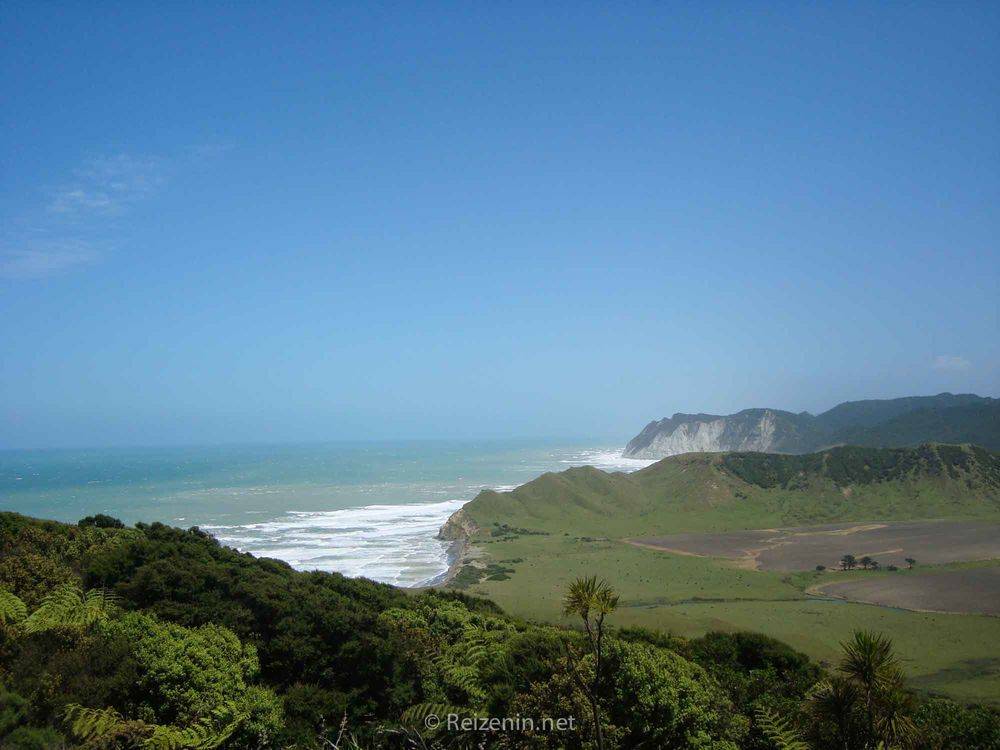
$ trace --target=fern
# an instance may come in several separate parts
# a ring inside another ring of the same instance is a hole
[[[223,744],[233,733],[245,717],[226,708],[215,711],[211,718],[203,719],[184,729],[174,727],[127,720],[112,708],[96,709],[71,704],[66,707],[65,717],[73,734],[88,744],[109,746],[123,739],[127,746],[151,750],[213,750]]]
[[[457,643],[445,654],[435,659],[435,665],[448,686],[460,689],[474,702],[485,697],[485,692],[480,684],[481,666],[492,654],[492,644],[487,641],[482,633],[476,633]]]
[[[15,625],[22,621],[25,617],[27,612],[26,606],[22,600],[14,594],[4,589],[0,589],[0,626]]]
[[[802,740],[799,734],[788,719],[780,717],[772,711],[765,707],[758,707],[755,712],[756,720],[763,734],[776,746],[777,750],[809,750],[809,746]]]
[[[67,583],[57,587],[45,597],[40,605],[24,622],[25,631],[30,634],[61,627],[83,629],[108,618],[117,605],[118,597],[106,589],[93,589],[85,593],[77,584]]]
[[[70,727],[70,731],[78,738],[89,743],[94,743],[121,735],[126,727],[125,719],[118,712],[111,708],[97,709],[84,707],[77,704],[68,704],[65,710],[65,718]]]
[[[445,726],[449,714],[461,717],[476,717],[476,713],[467,709],[444,703],[421,703],[413,706],[406,710],[401,717],[404,724],[412,726],[427,726],[426,721],[429,716],[435,716],[440,722],[440,726]],[[435,727],[427,727],[432,729]]]

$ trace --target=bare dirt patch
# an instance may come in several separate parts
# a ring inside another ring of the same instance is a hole
[[[903,522],[830,524],[819,526],[712,533],[693,533],[626,539],[631,544],[681,554],[726,558],[736,561],[739,566],[754,569],[784,571],[810,570],[820,565],[835,569],[843,555],[852,554],[858,559],[869,555],[884,567],[891,564],[906,567],[906,557],[914,557],[921,565],[1000,558],[1000,523],[981,521],[914,521]]]
[[[822,585],[814,588],[817,593],[860,602],[922,611],[972,613],[1000,616],[1000,567],[985,567],[922,573],[915,572],[884,575]]]

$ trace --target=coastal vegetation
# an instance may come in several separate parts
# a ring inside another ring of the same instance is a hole
[[[768,750],[777,746],[769,733],[779,715],[814,748],[838,747],[836,717],[818,723],[809,712],[811,696],[835,676],[804,654],[763,634],[715,632],[687,639],[623,622],[624,592],[592,577],[572,581],[560,591],[561,622],[544,624],[513,617],[488,600],[437,590],[414,593],[336,574],[296,572],[284,563],[235,552],[197,529],[183,530],[153,523],[125,529],[106,524],[69,525],[0,513],[0,748],[374,748],[407,747],[604,748],[659,747]],[[1000,720],[993,709],[936,698],[923,699],[899,686],[917,737],[933,737],[937,748],[988,747],[1000,740]],[[448,730],[443,717],[572,717],[571,728],[548,729],[522,724],[488,732]]]
[[[560,623],[559,595],[576,577],[597,574],[614,581],[621,598],[615,621],[626,627],[645,627],[695,639],[713,630],[758,631],[780,639],[824,664],[836,665],[844,635],[858,628],[891,634],[911,688],[964,700],[1000,702],[1000,665],[994,644],[1000,641],[1000,619],[990,613],[999,598],[1000,455],[974,446],[924,445],[909,449],[839,447],[810,455],[692,454],[667,458],[632,474],[610,474],[587,467],[543,476],[509,493],[483,492],[445,527],[445,532],[461,530],[474,551],[465,564],[472,568],[512,559],[505,580],[480,579],[463,590],[492,599],[517,616]],[[502,524],[550,533],[497,540],[483,530]],[[866,556],[880,563],[879,570],[863,569],[859,561]],[[839,570],[843,556],[851,555],[850,570]]]

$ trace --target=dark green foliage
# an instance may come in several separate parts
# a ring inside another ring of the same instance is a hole
[[[525,535],[548,535],[549,532],[511,526],[505,523],[495,523],[489,532],[492,537],[500,537],[506,539],[511,539]]]
[[[184,531],[159,524],[136,526],[143,534],[119,546],[87,557],[82,573],[88,584],[113,586],[127,604],[152,612],[164,620],[192,627],[214,622],[230,629],[243,640],[259,645],[262,675],[268,682],[283,686],[304,682],[335,690],[359,690],[373,700],[366,710],[374,710],[389,690],[382,661],[392,659],[392,645],[374,636],[374,624],[379,612],[407,600],[399,590],[362,579],[352,580],[336,574],[299,573],[283,562],[254,558],[223,547],[199,530]]]
[[[619,640],[629,642],[642,643],[674,651],[689,659],[693,658],[693,653],[690,641],[684,638],[660,631],[639,626],[620,628],[615,634]]]
[[[770,750],[768,730],[811,727],[801,711],[823,673],[808,658],[776,640],[752,633],[713,633],[692,641],[638,627],[607,631],[599,671],[591,641],[583,632],[526,623],[505,615],[494,603],[451,590],[412,592],[334,574],[297,572],[282,562],[255,558],[223,547],[202,531],[141,524],[132,529],[88,525],[81,528],[0,513],[0,590],[6,590],[0,632],[0,748],[54,748],[147,746],[154,737],[173,747],[218,744],[227,749],[320,750],[343,734],[366,748],[465,746],[487,739],[487,747],[588,748],[597,725],[603,727],[606,748],[670,747],[709,750]],[[915,724],[931,750],[997,747],[997,713],[988,709],[930,700],[914,713]],[[491,735],[421,735],[422,726],[403,727],[404,719],[449,707],[462,715],[575,717],[573,733],[510,730]],[[808,735],[820,744],[838,734],[826,718]],[[896,704],[879,695],[879,707],[908,717],[907,696]],[[511,570],[500,565],[478,569],[476,575],[501,575]],[[587,616],[615,608],[594,598]],[[762,726],[759,716],[777,717],[778,724]]]
[[[877,447],[888,446],[899,447],[912,446],[931,441],[945,443],[970,443],[995,451],[1000,450],[1000,401],[994,399],[957,406],[923,408],[896,416],[876,426],[847,428],[835,434],[831,442]]]
[[[700,668],[673,652],[641,644],[616,641],[609,645],[607,659],[608,689],[611,696],[609,717],[622,747],[696,747],[699,741],[712,748],[736,748],[746,729],[746,722],[735,712],[727,695]]]
[[[749,749],[756,748],[764,750],[770,747],[765,734],[756,719],[759,710],[775,711],[782,716],[797,715],[799,705],[810,689],[822,677],[822,672],[807,656],[772,638],[758,633],[729,633],[713,632],[690,642],[690,650],[694,661],[702,666],[719,682],[741,713],[753,719],[753,725],[742,746]]]
[[[892,449],[844,446],[817,453],[801,455],[787,455],[756,453],[728,453],[722,455],[721,463],[726,471],[746,482],[764,488],[803,489],[811,480],[826,479],[841,487],[932,477],[966,478],[993,488],[1000,487],[1000,455],[974,447],[926,444],[915,448]]]
[[[283,695],[284,705],[285,725],[280,737],[282,745],[298,746],[310,744],[318,733],[323,734],[337,726],[339,719],[347,713],[349,699],[346,694],[321,688],[315,685],[296,684],[289,687]]]
[[[987,407],[996,403],[996,399],[970,394],[960,394],[943,393],[932,396],[925,396],[866,400],[842,403],[819,415],[816,419],[823,430],[830,434],[843,434],[847,430],[873,428],[912,413],[927,411],[938,411],[966,407]]]
[[[945,698],[933,698],[924,702],[915,713],[914,720],[922,738],[922,747],[928,750],[1000,750],[1000,712],[997,708],[984,706],[965,706]]]
[[[77,525],[81,528],[91,526],[102,528],[124,528],[125,524],[118,519],[104,514],[95,514],[97,515],[88,516],[80,520]]]
[[[31,519],[15,513],[0,512],[0,585],[17,594],[29,607],[33,607],[54,587],[78,576],[83,559],[91,552],[118,544],[132,532],[128,530],[106,529],[95,527],[81,527],[56,522]]]
[[[61,750],[66,747],[65,740],[62,734],[52,727],[19,727],[5,737],[3,741],[3,750]]]
[[[450,587],[457,589],[464,589],[476,584],[483,580],[508,580],[515,570],[495,563],[490,563],[484,566],[474,565],[464,565],[449,583]]]

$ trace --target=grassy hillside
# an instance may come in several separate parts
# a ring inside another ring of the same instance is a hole
[[[944,518],[990,518],[1000,515],[1000,455],[972,446],[925,445],[910,449],[840,447],[802,456],[751,453],[693,454],[669,457],[633,474],[606,473],[588,466],[544,475],[510,492],[483,491],[461,512],[488,534],[499,524],[554,533],[621,536],[685,531],[754,528],[845,520]]]
[[[845,629],[868,628],[891,634],[900,647],[912,685],[964,699],[1000,702],[1000,662],[994,644],[1000,640],[1000,617],[916,612],[812,597],[805,589],[833,573],[785,573],[742,569],[733,561],[677,554],[636,547],[622,541],[628,537],[692,531],[717,531],[847,521],[953,518],[1000,519],[1000,455],[970,446],[926,445],[911,449],[837,448],[802,456],[741,453],[672,456],[633,474],[610,474],[587,467],[545,475],[509,493],[483,492],[461,511],[451,529],[475,530],[475,548],[490,567],[485,577],[468,570],[457,582],[471,592],[488,596],[509,611],[525,617],[557,621],[561,618],[558,593],[574,577],[591,571],[615,580],[622,591],[622,622],[694,637],[713,630],[756,630],[787,641],[819,660],[834,660]]]

